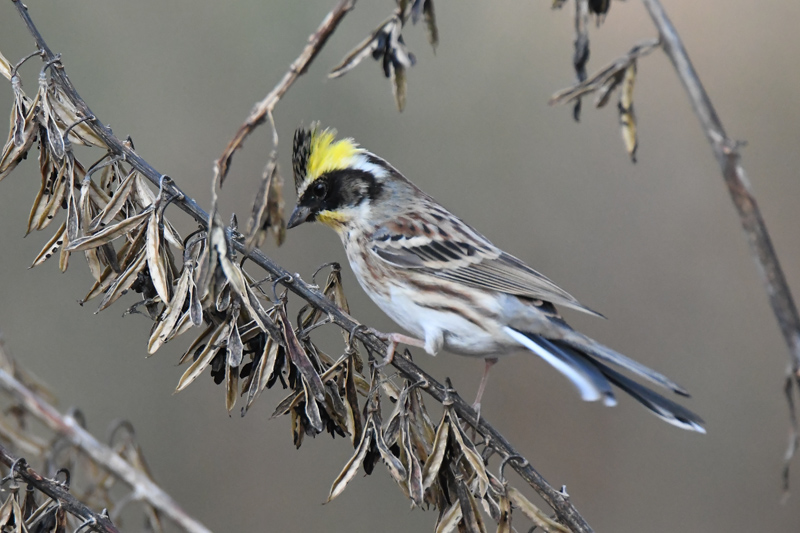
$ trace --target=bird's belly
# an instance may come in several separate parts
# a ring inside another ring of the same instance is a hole
[[[486,357],[503,355],[509,351],[510,342],[506,342],[506,336],[502,332],[492,331],[491,319],[480,326],[449,309],[437,309],[416,304],[402,289],[392,287],[389,291],[388,298],[379,296],[373,299],[387,315],[417,338],[425,341],[427,351],[435,354],[440,348],[461,355],[479,357]]]
[[[358,248],[346,246],[348,257],[353,271],[359,283],[376,305],[394,321],[413,336],[425,342],[425,348],[428,353],[434,354],[442,349],[461,355],[479,357],[493,357],[509,353],[517,344],[505,334],[491,318],[476,320],[473,315],[472,321],[450,310],[456,305],[450,298],[443,294],[432,295],[427,306],[418,304],[402,286],[392,284],[389,280],[390,276],[377,265],[366,263]],[[497,302],[490,298],[483,304],[491,306]]]

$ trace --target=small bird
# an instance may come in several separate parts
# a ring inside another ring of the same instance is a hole
[[[388,316],[414,336],[395,333],[383,336],[389,343],[385,362],[391,361],[398,343],[421,347],[432,356],[442,349],[461,355],[484,358],[486,363],[474,408],[478,411],[490,369],[498,357],[525,348],[545,360],[572,383],[585,401],[602,400],[608,407],[617,404],[612,384],[633,397],[661,419],[683,429],[705,433],[702,420],[691,411],[636,382],[609,366],[613,365],[678,394],[688,396],[685,390],[663,375],[612,350],[571,328],[556,310],[558,305],[602,317],[520,260],[503,251],[408,180],[388,162],[362,148],[350,138],[335,140],[336,131],[313,125],[311,129],[300,128],[295,132],[292,163],[298,201],[287,224],[288,229],[314,220],[332,228],[341,239],[354,274],[367,294]]]

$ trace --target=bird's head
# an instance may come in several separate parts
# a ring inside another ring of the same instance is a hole
[[[297,201],[286,227],[291,228],[306,222],[318,221],[339,231],[355,220],[362,220],[368,216],[373,205],[383,192],[386,179],[397,173],[388,163],[362,148],[351,138],[335,139],[336,131],[331,129],[321,129],[315,124],[310,129],[298,128],[294,137],[292,162]]]

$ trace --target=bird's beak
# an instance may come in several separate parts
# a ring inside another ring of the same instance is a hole
[[[311,210],[307,207],[298,205],[294,209],[287,223],[287,229],[290,229],[299,225],[307,221],[311,214]]]

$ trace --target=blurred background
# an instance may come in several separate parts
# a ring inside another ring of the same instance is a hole
[[[419,61],[409,72],[407,109],[399,115],[380,66],[369,59],[340,80],[326,80],[326,73],[392,11],[394,2],[359,2],[308,71],[275,109],[287,213],[293,204],[290,156],[293,129],[316,119],[363,143],[503,248],[531,264],[609,320],[565,314],[576,328],[677,380],[694,395],[683,403],[707,420],[708,436],[684,432],[662,423],[626,397],[613,409],[583,402],[557,373],[529,354],[505,359],[493,369],[482,412],[555,487],[565,484],[578,509],[597,531],[797,531],[800,527],[799,495],[780,505],[782,457],[787,443],[787,409],[782,390],[787,353],[714,158],[667,58],[659,50],[640,61],[635,96],[640,138],[639,163],[631,164],[621,142],[615,105],[596,112],[586,100],[580,125],[572,121],[570,107],[548,108],[549,95],[572,83],[573,6],[551,12],[550,1],[436,2],[441,44],[433,54],[422,26],[406,28],[405,39]],[[27,161],[2,183],[0,194],[0,328],[8,347],[26,367],[50,384],[65,409],[75,405],[85,412],[91,430],[102,438],[112,419],[130,419],[158,482],[192,514],[214,531],[432,531],[436,512],[412,509],[383,468],[368,478],[357,477],[340,498],[323,507],[331,483],[353,451],[347,440],[307,439],[299,451],[292,446],[289,419],[268,419],[283,392],[266,391],[245,418],[225,412],[223,389],[204,378],[176,396],[172,393],[183,370],[175,365],[191,339],[185,336],[145,359],[149,322],[141,316],[121,317],[132,296],[95,317],[95,303],[76,305],[92,283],[79,255],[64,275],[52,261],[31,271],[27,268],[51,233],[22,236],[39,180],[36,161]],[[335,1],[227,2],[204,0],[115,2],[27,0],[32,17],[90,107],[121,137],[132,135],[138,153],[208,207],[212,164],[252,107],[278,82]],[[800,70],[794,67],[800,47],[800,4],[773,0],[673,0],[664,2],[731,137],[748,141],[742,157],[795,297],[800,296],[800,149]],[[591,30],[590,74],[656,33],[639,1],[613,2],[606,23]],[[244,222],[271,146],[268,128],[260,128],[237,154],[220,200],[226,218],[234,210]],[[285,246],[264,245],[266,253],[306,278],[324,261],[346,261],[338,238],[324,227],[308,225],[290,231]],[[450,376],[465,399],[474,396],[483,363],[447,354],[432,358],[420,352],[415,360],[440,380]],[[12,62],[33,50],[33,43],[9,1],[0,3],[0,49]],[[345,282],[355,316],[386,332],[397,328],[367,300],[346,267]],[[23,68],[23,87],[33,94],[39,65]],[[183,213],[171,208],[167,216],[185,231],[193,226]],[[0,108],[9,109],[13,95],[6,83],[0,84]],[[800,460],[795,461],[792,482],[800,487]]]

